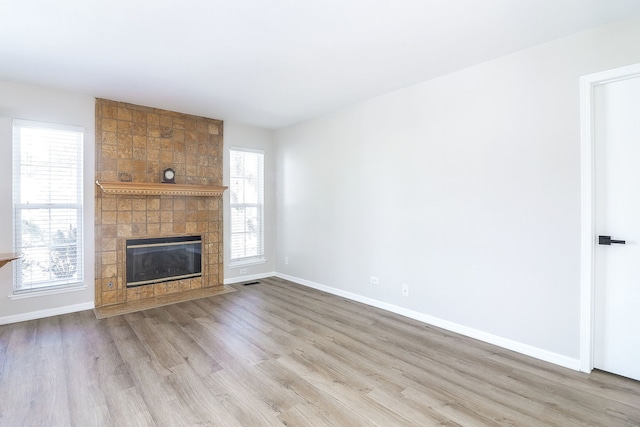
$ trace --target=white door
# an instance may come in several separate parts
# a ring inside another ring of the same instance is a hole
[[[603,84],[594,89],[594,117],[596,194],[596,249],[595,258],[594,367],[640,381],[640,76],[632,78]]]

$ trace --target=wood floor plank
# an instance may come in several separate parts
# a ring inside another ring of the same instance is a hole
[[[640,425],[640,382],[597,371],[588,375],[559,367],[385,311],[276,278],[267,278],[252,286],[233,285],[238,291],[98,320],[90,311],[0,326],[0,426],[290,426],[583,426],[619,426]]]
[[[151,310],[147,313],[157,322],[155,329],[158,333],[163,335],[165,342],[173,348],[174,353],[180,357],[182,363],[187,363],[200,377],[205,377],[211,373],[223,369],[214,359],[188,335],[184,331],[173,319],[168,310]]]
[[[275,426],[280,425],[277,417],[279,413],[265,401],[256,396],[251,386],[244,381],[238,381],[238,376],[233,374],[232,369],[224,369],[210,375],[206,380],[206,385],[212,391],[227,410],[231,412],[241,425],[270,426]]]
[[[89,312],[82,312],[65,315],[60,317],[62,338],[64,345],[63,361],[65,365],[64,370],[67,384],[68,400],[72,425],[107,425],[111,423],[106,397],[101,386],[101,381],[109,381],[111,376],[117,374],[122,362],[108,333],[101,324],[93,321]]]
[[[281,358],[276,360],[276,364],[270,366],[270,374],[277,378],[278,382],[285,384],[298,395],[305,399],[305,402],[299,410],[307,416],[316,413],[320,422],[327,421],[337,426],[358,426],[371,425],[361,412],[351,410],[342,400],[342,396],[329,393],[308,379],[301,376],[299,372],[295,371],[295,366],[290,365],[286,359]],[[261,367],[266,367],[266,362],[259,365]]]
[[[49,423],[56,425],[70,424],[70,417],[67,396],[67,385],[65,377],[62,340],[61,338],[59,317],[41,319],[36,322],[36,348],[33,354],[31,369],[33,370],[32,379],[33,383],[30,387],[33,391],[30,398],[28,424],[33,423],[42,425]]]
[[[227,409],[213,389],[186,363],[176,367],[174,371],[167,379],[166,384],[176,397],[174,405],[170,410],[175,414],[179,414],[186,421],[185,425],[228,426],[243,426],[239,419]]]
[[[458,426],[462,425],[430,407],[424,405],[424,399],[417,400],[408,398],[402,393],[398,393],[384,388],[376,388],[368,393],[368,397],[382,404],[387,405],[397,414],[402,414],[412,425],[419,426],[430,426],[434,425],[441,426]]]

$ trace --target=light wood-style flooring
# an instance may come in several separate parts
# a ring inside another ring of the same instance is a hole
[[[640,383],[598,371],[589,375],[565,369],[429,326],[407,318],[271,277],[251,286],[234,285],[239,291],[99,320],[89,311],[0,327],[0,426],[422,426],[440,425],[595,426],[640,425]]]

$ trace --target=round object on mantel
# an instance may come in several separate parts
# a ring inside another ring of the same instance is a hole
[[[162,183],[170,183],[175,184],[175,172],[172,168],[168,168],[163,171],[163,179]]]

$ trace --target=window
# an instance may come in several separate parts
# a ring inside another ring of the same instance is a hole
[[[20,120],[13,120],[13,199],[14,225],[14,251],[23,255],[15,264],[14,292],[18,293],[78,285],[83,282],[82,213],[82,167],[83,129],[74,127]]]
[[[231,265],[238,265],[264,261],[264,153],[261,151],[245,149],[230,149],[230,196],[231,218]]]

